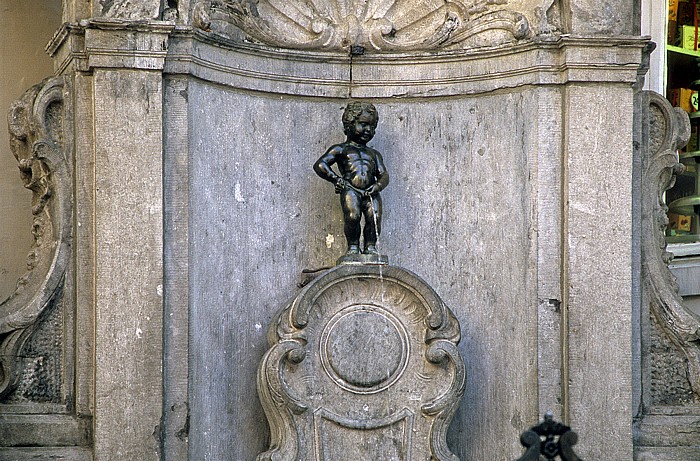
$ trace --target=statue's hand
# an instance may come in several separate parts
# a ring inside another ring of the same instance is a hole
[[[365,194],[367,196],[373,196],[379,193],[380,192],[380,188],[378,184],[374,183],[376,184],[372,184],[369,188],[366,189]]]
[[[342,192],[345,187],[345,180],[342,178],[338,178],[335,183],[335,192],[338,193]]]

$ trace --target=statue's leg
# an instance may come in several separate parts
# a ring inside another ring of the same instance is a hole
[[[370,200],[369,198],[365,198],[363,202],[363,211],[365,218],[364,239],[365,253],[372,254],[377,254],[376,245],[379,236],[381,232],[382,206],[381,197],[377,194]]]
[[[360,246],[359,246],[361,231],[360,222],[361,224],[361,198],[359,193],[349,189],[344,189],[340,195],[341,205],[344,216],[344,231],[348,247],[347,254],[356,254],[360,252]]]

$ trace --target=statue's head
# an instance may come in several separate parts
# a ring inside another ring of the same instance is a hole
[[[343,114],[342,119],[345,134],[350,135],[353,129],[354,122],[365,112],[371,116],[372,130],[376,129],[379,117],[377,110],[373,104],[365,102],[351,102],[346,107]]]

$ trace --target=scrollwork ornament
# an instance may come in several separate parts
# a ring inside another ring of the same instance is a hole
[[[664,198],[665,191],[672,187],[675,181],[675,175],[681,173],[684,167],[679,163],[677,151],[686,144],[690,134],[690,126],[687,114],[681,109],[672,107],[665,98],[654,92],[649,91],[649,151],[644,159],[642,182],[644,186],[642,198],[642,274],[645,291],[650,294],[649,303],[651,312],[664,332],[685,355],[688,369],[687,374],[691,386],[695,394],[700,396],[700,319],[684,307],[682,299],[678,293],[678,286],[668,266],[671,256],[666,249],[665,231],[668,224],[667,209]]]
[[[465,366],[457,347],[460,337],[460,328],[456,318],[434,291],[414,274],[393,265],[338,265],[325,272],[305,286],[273,319],[268,336],[270,346],[258,369],[258,393],[270,426],[270,446],[257,456],[258,461],[310,459],[332,460],[353,441],[369,436],[393,441],[383,448],[389,452],[371,451],[377,447],[366,447],[366,452],[353,454],[359,459],[375,458],[417,460],[458,461],[445,442],[447,430],[464,392],[466,379]]]
[[[466,373],[465,366],[460,356],[455,343],[445,339],[431,341],[426,351],[426,361],[436,364],[446,362],[453,368],[453,376],[450,389],[436,399],[421,406],[422,412],[426,415],[436,416],[435,421],[431,430],[431,447],[434,459],[458,461],[457,457],[452,453],[447,445],[446,435],[450,423],[456,411],[465,389],[466,383]]]
[[[70,108],[69,88],[68,81],[62,77],[48,79],[30,89],[12,105],[8,115],[11,149],[18,162],[21,178],[25,187],[32,191],[32,226],[33,244],[27,259],[27,272],[19,278],[15,291],[0,306],[0,399],[6,397],[18,384],[21,372],[18,354],[55,299],[60,294],[69,258],[71,235],[71,173],[67,155],[70,137],[65,126]]]
[[[306,354],[303,344],[295,340],[284,340],[272,347],[265,355],[259,369],[257,386],[263,407],[269,423],[271,435],[270,447],[267,451],[258,455],[257,461],[269,461],[281,459],[296,460],[298,449],[297,435],[293,425],[292,414],[301,414],[307,410],[307,406],[293,396],[293,391],[289,388],[281,377],[283,362],[299,363],[305,358]]]

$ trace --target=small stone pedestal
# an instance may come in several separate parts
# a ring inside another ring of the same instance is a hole
[[[374,254],[345,254],[336,261],[337,265],[351,264],[366,265],[388,265],[388,258],[386,255]]]
[[[446,431],[465,388],[465,367],[457,349],[460,333],[458,321],[434,291],[420,278],[408,271],[394,266],[349,264],[331,269],[307,285],[276,317],[269,334],[270,348],[263,359],[258,372],[258,390],[271,430],[271,442],[268,451],[258,455],[258,460],[322,461],[457,460],[446,445]]]

